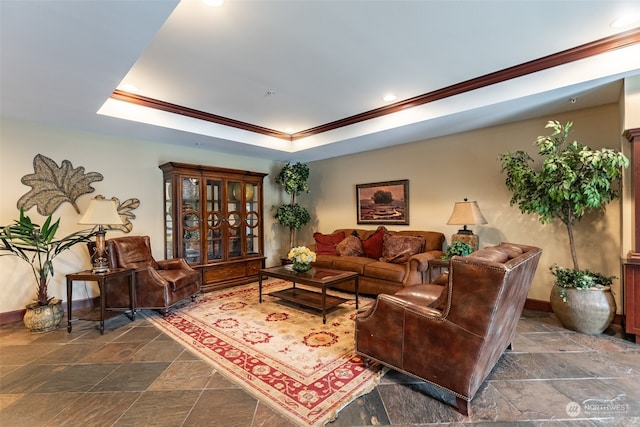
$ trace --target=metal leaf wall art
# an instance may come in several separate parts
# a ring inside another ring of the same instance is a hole
[[[126,200],[121,204],[117,197],[110,198],[115,201],[118,206],[117,210],[119,215],[123,222],[123,225],[110,225],[106,226],[107,229],[112,230],[120,230],[126,233],[132,232],[133,225],[130,220],[136,218],[135,214],[131,211],[139,207],[140,203],[139,199],[133,198]]]
[[[60,167],[54,161],[38,153],[33,160],[34,173],[22,177],[21,182],[33,188],[17,201],[18,209],[22,208],[26,211],[35,205],[39,214],[47,216],[53,213],[62,203],[67,202],[71,203],[77,213],[81,213],[75,201],[82,195],[96,191],[90,183],[103,180],[103,175],[96,172],[85,173],[85,168],[81,166],[74,169],[70,161],[64,159]]]

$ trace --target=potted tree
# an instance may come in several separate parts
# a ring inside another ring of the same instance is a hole
[[[288,204],[284,204],[276,208],[274,215],[275,219],[282,225],[289,228],[290,233],[289,240],[289,249],[296,247],[296,231],[311,221],[311,217],[307,209],[299,205],[296,201],[296,196],[303,192],[309,192],[308,177],[309,179],[309,167],[305,164],[299,162],[293,164],[287,163],[275,178],[275,182],[283,186],[285,193],[291,196]]]
[[[33,303],[27,304],[24,319],[25,326],[34,332],[43,332],[57,328],[64,313],[60,299],[50,297],[48,293],[48,283],[54,272],[53,261],[56,256],[78,243],[89,242],[91,237],[96,234],[90,230],[78,231],[55,241],[55,235],[59,227],[60,219],[52,223],[52,215],[48,216],[42,226],[35,223],[21,209],[19,218],[11,225],[0,227],[0,256],[13,255],[27,262],[31,267],[36,286],[36,296]]]
[[[629,161],[622,153],[608,148],[594,150],[577,141],[569,142],[568,138],[573,124],[569,122],[563,125],[557,121],[549,121],[545,127],[553,130],[550,135],[537,137],[536,142],[542,162],[537,170],[532,167],[533,158],[523,151],[503,153],[500,157],[502,172],[506,174],[506,186],[512,192],[511,205],[517,204],[522,213],[538,215],[539,222],[543,224],[558,220],[566,226],[573,265],[572,269],[554,265],[549,269],[556,279],[550,297],[553,311],[565,328],[591,334],[601,333],[607,328],[615,315],[616,307],[610,288],[613,278],[579,267],[574,238],[574,225],[589,211],[601,208],[620,196],[614,184],[620,180],[623,168],[628,167]]]

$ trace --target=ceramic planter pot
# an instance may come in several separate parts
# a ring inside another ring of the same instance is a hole
[[[616,312],[616,304],[609,286],[599,289],[596,288],[580,290],[573,288],[566,288],[567,303],[563,301],[560,293],[561,287],[554,285],[551,291],[550,299],[552,310],[562,325],[568,329],[591,335],[600,334],[608,327],[613,320]]]
[[[64,310],[62,307],[62,301],[59,299],[52,299],[47,306],[41,306],[36,303],[29,304],[26,308],[26,311],[23,320],[23,322],[28,329],[33,332],[45,332],[57,329],[64,315]]]

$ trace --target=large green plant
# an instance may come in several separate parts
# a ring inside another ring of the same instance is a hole
[[[629,167],[629,160],[620,152],[607,148],[595,150],[577,141],[569,142],[568,138],[573,124],[569,122],[563,125],[556,121],[549,121],[545,127],[552,129],[551,135],[538,137],[535,142],[542,160],[537,169],[532,168],[533,158],[524,151],[510,152],[501,154],[502,172],[506,174],[506,186],[512,192],[511,205],[517,204],[522,213],[538,215],[539,221],[543,224],[558,219],[566,226],[574,271],[580,271],[579,267],[574,238],[574,226],[589,210],[601,208],[619,196],[618,192],[614,184],[620,180],[623,168]],[[552,269],[556,280],[570,278],[568,274],[555,274],[562,270]]]
[[[307,209],[296,203],[295,197],[303,192],[309,192],[308,177],[309,179],[309,167],[305,164],[299,162],[293,164],[287,163],[275,178],[275,182],[283,186],[285,192],[290,195],[290,203],[279,206],[275,211],[274,216],[280,224],[290,229],[290,235],[289,248],[295,247],[295,232],[311,221],[311,217]]]
[[[88,230],[74,232],[59,240],[55,240],[55,235],[59,227],[60,219],[52,223],[52,215],[48,216],[42,226],[32,222],[29,216],[24,215],[23,209],[21,209],[19,218],[11,225],[0,227],[0,256],[12,255],[20,258],[30,265],[36,282],[37,291],[35,300],[38,305],[47,305],[52,298],[48,296],[48,283],[54,272],[53,261],[56,256],[80,242],[89,242],[94,233]]]

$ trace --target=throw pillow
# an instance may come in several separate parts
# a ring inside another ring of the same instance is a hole
[[[336,255],[336,245],[344,239],[345,235],[343,231],[337,233],[331,234],[324,234],[317,232],[313,234],[314,239],[316,243],[316,254],[318,255],[322,254],[329,255]]]
[[[378,260],[382,255],[383,245],[383,241],[384,237],[387,233],[387,229],[383,226],[379,226],[376,230],[376,232],[366,239],[362,241],[363,250],[366,257]]]
[[[364,252],[361,240],[356,236],[351,235],[347,237],[343,240],[336,246],[336,250],[339,256],[356,256],[360,257],[364,255]]]
[[[383,241],[383,247],[382,256],[379,260],[394,263],[405,263],[411,256],[421,252],[423,250],[425,243],[424,237],[420,236],[392,235],[385,235]]]

